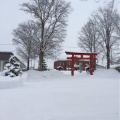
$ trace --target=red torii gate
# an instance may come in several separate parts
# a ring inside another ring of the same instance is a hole
[[[74,76],[74,60],[90,60],[90,74],[93,75],[93,60],[94,60],[98,59],[96,57],[97,53],[85,53],[73,52],[69,52],[65,51],[66,54],[69,55],[73,55],[71,57],[67,57],[67,59],[71,59],[72,61],[71,71],[71,75]],[[74,55],[79,55],[79,57],[77,56]],[[87,56],[87,57],[86,58],[86,56]]]

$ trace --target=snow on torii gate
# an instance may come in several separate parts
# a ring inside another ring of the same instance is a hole
[[[96,60],[97,58],[96,59],[97,53],[85,53],[73,52],[69,52],[65,51],[66,54],[69,55],[73,55],[71,57],[67,57],[67,59],[71,59],[72,61],[71,71],[71,75],[74,76],[74,60],[89,60],[90,62],[90,74],[93,75],[93,60]],[[76,55],[77,55],[77,56],[76,57]],[[78,57],[78,55],[79,55],[79,56]]]

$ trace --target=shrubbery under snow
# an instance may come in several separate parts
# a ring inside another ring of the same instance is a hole
[[[15,56],[11,56],[9,60],[9,64],[8,62],[4,67],[4,69],[2,73],[3,76],[8,76],[13,77],[18,76],[23,73],[22,72],[21,70],[19,60],[18,62]]]

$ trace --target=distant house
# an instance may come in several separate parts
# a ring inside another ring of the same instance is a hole
[[[59,69],[61,66],[62,70],[71,70],[72,61],[70,60],[58,60],[54,62],[54,69],[59,70]],[[76,60],[78,61],[74,61],[74,66],[75,70],[79,69],[79,65],[81,62],[82,68],[82,70],[85,70],[86,64],[89,64],[89,61],[84,61]]]
[[[0,52],[0,71],[3,71],[5,64],[9,62],[9,58],[13,55],[15,55],[11,52]],[[20,67],[23,68],[27,67],[17,58],[17,59],[20,63]]]

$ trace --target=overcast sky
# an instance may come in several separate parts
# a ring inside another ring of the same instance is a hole
[[[65,51],[75,51],[79,52],[80,50],[77,45],[77,41],[78,33],[81,29],[81,28],[87,21],[90,16],[91,16],[92,12],[97,10],[99,8],[97,7],[104,6],[109,0],[65,0],[71,2],[71,7],[72,5],[73,10],[69,16],[68,21],[67,31],[67,35],[64,43],[63,44],[63,51],[60,53],[62,53],[59,57],[59,59],[66,59]],[[0,44],[12,44],[12,37],[13,39],[12,33],[13,29],[17,28],[18,24],[30,19],[32,19],[33,18],[29,15],[20,10],[20,4],[21,4],[26,2],[30,0],[1,0],[0,7]],[[15,47],[11,45],[0,45],[0,52],[1,50],[6,51],[15,51]],[[120,0],[116,0],[116,8],[120,9]],[[97,1],[99,2],[96,2]]]

